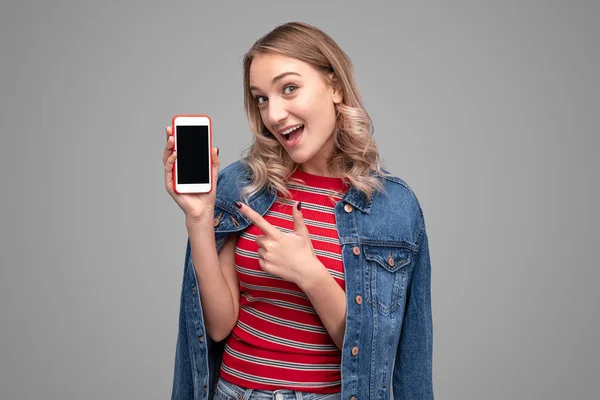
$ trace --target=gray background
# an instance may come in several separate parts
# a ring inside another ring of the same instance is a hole
[[[329,33],[352,58],[361,94],[375,124],[375,138],[388,169],[411,184],[422,204],[430,237],[434,324],[434,388],[437,399],[590,399],[599,395],[598,235],[599,217],[598,162],[593,153],[598,151],[600,6],[594,1],[481,1],[369,3],[280,1],[227,3],[188,1],[10,1],[0,6],[1,179],[0,390],[1,399],[161,399],[170,398],[186,235],[183,214],[164,189],[162,160],[165,127],[176,113],[207,113],[214,120],[214,145],[221,147],[222,167],[236,160],[251,138],[242,105],[242,56],[257,38],[281,23],[298,20],[313,24]]]

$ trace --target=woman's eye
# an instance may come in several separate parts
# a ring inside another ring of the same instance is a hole
[[[295,85],[288,85],[284,87],[284,93],[286,94],[290,94],[295,91],[298,87]],[[264,96],[255,96],[256,99],[258,104],[264,104],[267,100],[268,99]]]
[[[292,92],[296,90],[294,89],[297,89],[297,86],[293,85],[288,85],[284,87],[284,91],[287,95],[288,94]],[[291,92],[287,91],[285,91],[289,88],[293,88],[293,90]]]

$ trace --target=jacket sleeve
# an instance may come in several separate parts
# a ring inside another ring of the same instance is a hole
[[[186,249],[185,261],[181,293],[179,315],[179,326],[176,344],[176,350],[174,366],[174,373],[171,398],[174,400],[192,399],[194,397],[193,386],[192,364],[191,355],[190,344],[188,340],[188,328],[187,321],[185,317],[185,309],[186,299],[185,301],[186,287],[189,291],[190,284],[187,282],[188,270],[188,262],[191,252],[189,239],[188,238]]]
[[[394,400],[430,400],[434,398],[433,391],[432,372],[433,330],[431,302],[431,269],[427,234],[423,224],[420,241],[413,265],[412,274],[407,292],[407,297],[402,329],[395,361],[393,377],[393,390]]]

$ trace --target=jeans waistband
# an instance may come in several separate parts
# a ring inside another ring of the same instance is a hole
[[[339,400],[341,397],[341,393],[326,394],[306,392],[307,391],[299,391],[288,389],[278,389],[273,391],[269,390],[261,390],[242,387],[227,381],[220,377],[219,378],[217,388],[217,396],[218,400],[298,400]],[[226,399],[219,398],[219,391],[225,395]]]

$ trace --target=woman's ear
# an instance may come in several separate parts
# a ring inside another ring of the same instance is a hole
[[[334,88],[332,91],[332,99],[335,104],[340,104],[342,100],[342,97],[341,90],[337,89]]]
[[[342,93],[341,86],[338,81],[333,72],[330,76],[331,87],[331,91],[332,99],[335,104],[340,104],[343,98]]]

